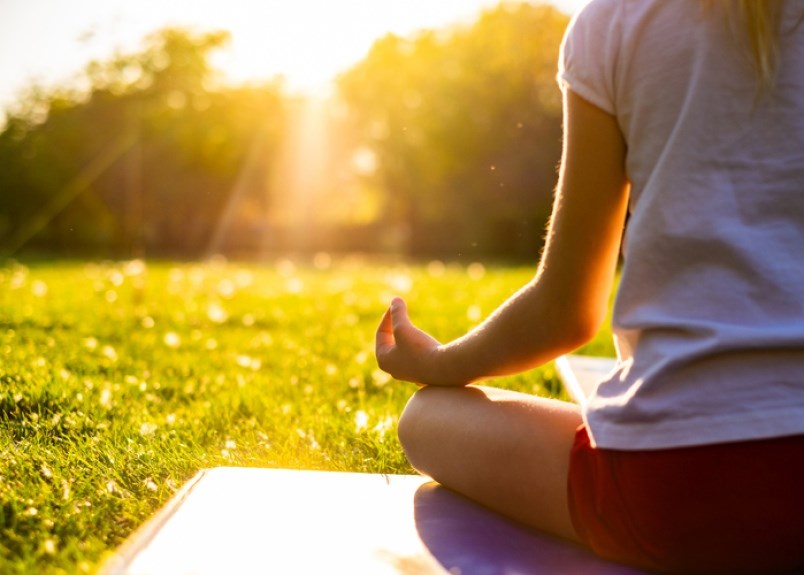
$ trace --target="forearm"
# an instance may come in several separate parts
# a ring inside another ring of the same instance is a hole
[[[427,385],[464,385],[484,378],[510,374],[535,367],[575,348],[593,336],[605,317],[614,274],[628,201],[628,185],[624,169],[625,143],[614,118],[568,92],[565,108],[573,112],[565,118],[567,135],[556,199],[544,253],[536,277],[502,305],[480,325],[464,336],[446,344],[440,343],[411,324],[404,301],[397,299],[386,312],[377,331],[376,349],[379,366],[397,378]]]
[[[565,107],[569,112],[565,120],[567,134],[557,194],[544,254],[536,277],[491,315],[486,321],[466,335],[438,349],[435,372],[444,384],[465,383],[488,377],[510,374],[540,365],[583,344],[594,335],[604,319],[613,282],[628,202],[628,184],[624,169],[626,147],[614,118],[568,92]]]
[[[576,348],[591,338],[599,324],[599,315],[583,317],[582,305],[572,304],[572,298],[553,298],[547,293],[550,288],[537,278],[525,286],[501,306],[482,323],[465,335],[440,347],[437,354],[435,381],[442,385],[460,385],[492,377],[514,374],[536,367]]]

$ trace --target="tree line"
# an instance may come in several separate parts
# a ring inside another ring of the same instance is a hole
[[[35,250],[50,254],[199,257],[213,253],[241,255],[290,250],[325,250],[396,251],[411,255],[531,257],[538,252],[549,210],[560,152],[561,102],[555,79],[556,59],[567,16],[546,4],[504,3],[483,13],[471,25],[419,32],[406,38],[390,34],[376,41],[365,58],[337,78],[333,96],[325,101],[291,95],[280,79],[260,84],[220,85],[208,57],[228,41],[228,33],[165,29],[146,38],[140,51],[89,64],[80,81],[58,89],[31,88],[7,114],[0,140],[0,256]]]

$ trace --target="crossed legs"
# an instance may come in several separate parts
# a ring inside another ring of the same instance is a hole
[[[454,388],[429,386],[416,391],[406,407],[399,421],[399,437],[409,461],[417,470],[465,496],[518,521],[571,540],[579,540],[570,521],[567,499],[567,481],[570,451],[576,430],[582,421],[578,407],[573,404],[505,390],[476,386]]]

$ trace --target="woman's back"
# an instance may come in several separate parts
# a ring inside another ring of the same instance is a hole
[[[565,44],[563,78],[573,91],[617,118],[628,145],[627,171],[631,182],[631,217],[625,239],[625,263],[613,323],[624,368],[602,385],[590,403],[586,419],[598,446],[625,449],[671,447],[804,433],[804,209],[804,26],[799,25],[804,11],[799,2],[785,2],[780,26],[778,63],[774,85],[762,89],[739,27],[723,18],[721,2],[706,8],[701,0],[595,0],[576,18]]]

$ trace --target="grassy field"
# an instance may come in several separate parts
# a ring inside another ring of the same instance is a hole
[[[415,386],[391,380],[377,369],[373,354],[374,328],[393,294],[405,295],[415,322],[441,339],[459,336],[532,276],[532,268],[431,264],[413,265],[368,263],[354,258],[335,261],[323,254],[306,261],[279,260],[262,265],[219,262],[196,264],[125,262],[6,263],[0,266],[0,573],[91,573],[118,544],[167,500],[198,469],[222,465],[282,467],[397,473],[410,472],[394,433],[398,415]],[[544,395],[562,394],[552,365],[530,373],[498,381],[500,385]],[[602,333],[586,351],[611,354],[608,332]]]

